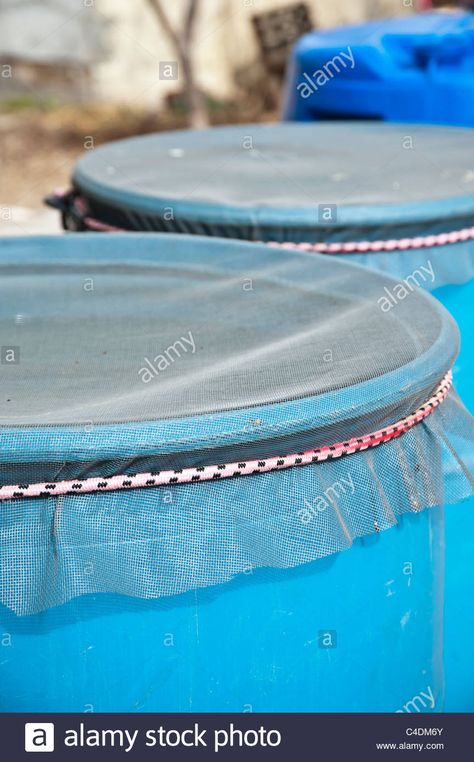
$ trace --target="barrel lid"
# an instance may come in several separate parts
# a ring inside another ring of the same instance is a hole
[[[380,227],[395,228],[393,236],[451,230],[471,224],[474,207],[474,168],[466,158],[473,155],[474,131],[466,129],[423,125],[343,121],[311,123],[251,124],[196,131],[179,131],[143,136],[106,144],[85,154],[74,169],[74,186],[89,199],[110,208],[104,212],[109,222],[114,222],[113,209],[118,215],[118,221],[125,227],[225,234],[246,238],[281,239],[282,228],[299,240],[335,236],[341,238],[380,236]]]
[[[0,424],[4,434],[3,460],[12,456],[7,431],[13,432],[15,458],[26,449],[33,460],[45,453],[108,454],[160,449],[165,452],[266,439],[317,429],[327,438],[329,425],[345,437],[359,417],[365,433],[369,424],[412,412],[414,399],[422,401],[453,363],[458,344],[457,328],[445,309],[415,285],[421,271],[403,285],[389,277],[343,261],[238,241],[183,236],[135,234],[124,236],[92,234],[41,238],[5,239],[0,242],[0,323],[2,344]]]

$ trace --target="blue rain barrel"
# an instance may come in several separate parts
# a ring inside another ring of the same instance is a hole
[[[474,168],[468,164],[474,148],[474,132],[467,129],[381,122],[321,122],[308,124],[249,125],[153,135],[112,143],[85,154],[74,169],[72,193],[50,201],[61,208],[66,227],[180,232],[300,245],[392,274],[400,282],[408,278],[407,294],[399,288],[398,295],[411,301],[412,288],[430,289],[454,314],[461,328],[461,353],[453,372],[468,408],[474,411],[472,384],[472,323],[470,306],[474,280]],[[448,708],[474,708],[474,666],[466,665],[464,656],[474,620],[471,565],[467,561],[474,551],[474,512],[465,505],[463,521],[459,523],[457,510],[448,510],[448,552],[446,576],[447,636],[445,650],[448,678]],[[425,44],[433,51],[447,50],[445,36],[449,29],[449,45],[459,46],[471,24],[472,15],[429,15],[385,23],[399,26],[398,49],[420,42],[422,25],[431,25]],[[329,94],[344,79],[333,80],[323,92]],[[465,87],[457,72],[454,87]],[[419,105],[423,100],[411,98],[409,103]],[[391,98],[391,107],[402,102]],[[313,37],[303,39],[301,49]]]
[[[421,289],[388,313],[377,302],[393,278],[341,260],[235,241],[184,236],[108,235],[1,240],[0,318],[4,343],[2,369],[0,519],[0,709],[7,711],[439,711],[444,707],[443,637],[444,501],[455,503],[472,493],[472,421],[449,382],[459,338],[455,323],[439,303]]]
[[[444,519],[442,507],[405,517],[397,527],[381,535],[356,541],[350,551],[291,570],[253,573],[218,590],[190,592],[164,604],[131,600],[108,594],[81,597],[59,608],[21,619],[4,608],[0,614],[1,630],[10,634],[11,646],[5,647],[0,672],[2,676],[1,711],[141,712],[244,711],[417,711],[435,712],[443,709],[442,626]]]
[[[471,592],[472,574],[470,570],[474,553],[474,534],[473,501],[469,500],[461,506],[449,506],[446,510],[446,538],[448,586],[445,604],[445,663],[446,685],[446,711],[471,712],[474,706],[474,661],[466,657],[472,646],[472,635],[474,631],[474,606]],[[472,381],[474,374],[474,320],[472,310],[474,298],[474,279],[464,284],[447,286],[434,290],[434,295],[447,307],[458,323],[461,333],[461,350],[455,366],[455,376],[457,389],[470,410],[474,412],[474,392]]]
[[[375,119],[391,121],[474,126],[473,89],[474,53],[471,40],[474,23],[474,14],[459,11],[451,13],[439,12],[410,15],[402,18],[380,19],[362,24],[315,31],[305,35],[294,46],[285,90],[283,114],[285,119],[303,121],[339,119]]]
[[[315,123],[248,124],[197,131],[188,130],[147,135],[109,143],[83,154],[72,173],[72,193],[65,197],[56,196],[49,201],[63,208],[67,225],[88,228],[187,233],[280,243],[319,244],[324,253],[324,244],[343,244],[412,239],[424,236],[454,233],[471,228],[474,209],[474,172],[466,162],[474,148],[474,131],[467,129],[379,122],[325,122]],[[460,278],[451,257],[446,257],[441,272],[436,272],[438,287],[442,278]],[[470,264],[462,238],[453,250],[466,271]],[[408,244],[407,250],[390,249],[387,256],[396,268],[400,257],[412,249]],[[424,246],[412,254],[422,257],[428,249]]]

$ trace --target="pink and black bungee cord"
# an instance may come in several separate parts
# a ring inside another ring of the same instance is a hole
[[[311,243],[303,242],[298,243],[292,242],[266,241],[266,245],[286,249],[325,254],[342,254],[374,252],[404,251],[412,249],[428,248],[454,244],[474,239],[474,226],[458,230],[431,235],[382,240],[326,243],[322,242]],[[61,204],[67,198],[71,209],[76,215],[85,229],[98,232],[122,232],[136,232],[108,224],[92,216],[88,212],[87,202],[82,196],[60,189],[56,189],[47,201],[53,206]]]
[[[357,453],[386,443],[402,435],[424,420],[445,400],[452,385],[452,371],[448,371],[430,399],[410,415],[383,429],[356,438],[304,452],[267,458],[171,470],[130,474],[120,474],[112,476],[27,484],[6,485],[0,486],[0,501],[24,498],[49,497],[71,494],[80,494],[194,483],[253,475],[324,462]]]

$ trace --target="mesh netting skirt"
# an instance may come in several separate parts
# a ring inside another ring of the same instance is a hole
[[[2,660],[0,705],[3,710],[204,710],[409,711],[413,701],[427,712],[443,707],[442,646],[444,506],[471,496],[473,422],[452,387],[450,371],[459,348],[456,324],[436,300],[419,290],[387,312],[381,306],[395,280],[340,260],[234,241],[181,236],[91,236],[1,240],[0,244],[2,354],[0,564],[1,631],[8,658]]]
[[[77,164],[73,177],[73,192],[64,196],[57,195],[50,201],[61,208],[66,227],[105,230],[115,229],[178,232],[263,241],[346,259],[392,274],[398,281],[386,294],[385,308],[389,310],[419,287],[431,290],[454,314],[461,328],[462,350],[454,370],[456,384],[469,408],[474,411],[474,397],[471,380],[474,374],[472,303],[474,299],[474,168],[468,163],[474,147],[473,130],[373,122],[339,122],[312,124],[247,125],[196,132],[178,132],[142,137],[106,145],[86,154]],[[467,559],[474,553],[474,511],[467,511],[461,523],[456,514],[448,511],[448,625],[453,635],[448,640],[449,673],[457,675],[457,700],[453,709],[474,709],[474,660],[469,671],[464,658],[474,630],[474,605],[468,606],[473,579]]]

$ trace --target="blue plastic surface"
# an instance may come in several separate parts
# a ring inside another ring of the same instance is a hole
[[[18,618],[5,608],[0,608],[0,676],[0,711],[370,711],[439,711],[443,708],[442,640],[444,509],[438,508],[407,516],[393,529],[356,542],[351,550],[292,570],[260,570],[226,585],[181,595],[165,602],[144,602],[112,595],[86,596],[32,617]]]
[[[472,656],[472,643],[474,632],[474,610],[472,560],[474,556],[474,500],[470,499],[461,506],[447,506],[446,511],[446,543],[445,626],[444,654],[446,689],[446,711],[474,711],[474,660]],[[422,284],[431,289],[434,296],[439,299],[455,318],[461,333],[461,350],[454,367],[454,382],[462,400],[474,415],[474,319],[472,308],[474,297],[474,253],[472,245],[468,243],[455,246],[405,252],[395,252],[348,255],[348,259],[402,278],[430,261],[436,276],[433,284],[428,281]],[[452,283],[436,288],[437,283]]]
[[[474,608],[472,563],[474,556],[474,503],[472,499],[460,506],[448,506],[446,510],[446,588],[445,611],[445,664],[446,686],[446,711],[457,711],[472,712],[474,708],[474,660],[472,656],[472,647],[474,632]],[[474,414],[474,389],[472,381],[474,374],[474,319],[472,308],[474,297],[474,279],[467,284],[440,288],[433,293],[450,311],[457,321],[461,331],[461,351],[455,366],[455,384],[470,411]]]
[[[301,38],[294,49],[287,82],[283,117],[288,120],[309,121],[328,119],[360,118],[470,126],[474,125],[474,14],[461,12],[445,13],[432,12],[387,20],[379,20],[360,25],[312,32]]]

